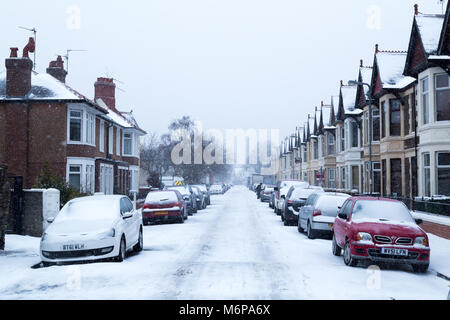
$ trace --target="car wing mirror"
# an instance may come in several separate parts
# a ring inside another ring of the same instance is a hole
[[[50,217],[46,218],[46,221],[51,224],[52,223],[54,222],[55,218],[56,217]]]
[[[338,216],[338,217],[342,219],[347,220],[348,218],[347,214],[343,213],[339,213]]]
[[[423,220],[421,219],[415,219],[416,224],[420,225],[421,224],[423,223]]]

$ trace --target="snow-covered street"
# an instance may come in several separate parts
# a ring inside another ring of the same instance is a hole
[[[254,193],[242,186],[233,188],[224,195],[212,196],[212,205],[191,217],[183,224],[173,224],[146,226],[144,232],[144,250],[139,254],[130,256],[122,263],[93,263],[32,269],[40,260],[38,252],[39,238],[7,235],[6,250],[0,253],[0,299],[446,299],[450,288],[449,282],[436,276],[432,270],[449,264],[450,241],[430,235],[432,256],[430,270],[427,274],[415,274],[407,267],[393,267],[378,271],[365,267],[347,267],[341,257],[334,257],[331,252],[331,241],[327,239],[309,240],[305,235],[297,233],[297,227],[285,227],[267,204],[259,202]]]

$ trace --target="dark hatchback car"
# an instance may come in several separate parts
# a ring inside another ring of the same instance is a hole
[[[166,190],[176,190],[180,192],[187,204],[187,206],[188,214],[191,215],[197,212],[197,204],[195,196],[192,189],[189,185],[183,185],[181,186],[168,186],[163,189]]]
[[[272,195],[274,191],[275,185],[263,185],[263,188],[260,193],[260,198],[261,202],[270,202]]]
[[[322,193],[325,191],[320,187],[309,186],[309,187],[296,186],[292,186],[286,195],[286,200],[284,204],[284,207],[281,213],[281,219],[284,223],[285,226],[293,225],[297,225],[299,217],[299,213],[300,209],[304,206],[308,198],[311,194]]]
[[[198,187],[200,189],[204,196],[206,203],[206,205],[210,205],[211,204],[210,199],[210,193],[206,185],[204,184],[201,184],[197,185],[193,185],[193,187]]]

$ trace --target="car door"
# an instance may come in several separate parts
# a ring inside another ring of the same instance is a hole
[[[300,224],[303,229],[306,229],[307,225],[307,222],[308,212],[311,206],[314,196],[314,194],[311,194],[307,199],[305,205],[302,207],[301,208],[299,214]]]
[[[339,217],[339,214],[342,213],[347,214],[347,218],[348,216],[349,218],[353,202],[352,200],[347,200],[343,205],[340,210],[336,219],[335,218],[335,223],[333,227],[334,232],[336,241],[341,248],[345,245],[345,239],[346,231],[348,227],[348,223],[347,220],[345,220]]]
[[[127,198],[121,198],[120,201],[120,212],[123,220],[124,226],[124,231],[127,244],[127,248],[128,248],[133,244],[136,242],[135,221],[135,216],[130,208],[128,203],[127,202]]]

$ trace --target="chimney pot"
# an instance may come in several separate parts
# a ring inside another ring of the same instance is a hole
[[[10,50],[11,50],[10,57],[11,58],[17,58],[18,56],[18,51],[19,49],[15,47],[11,47]]]
[[[360,62],[360,67],[363,67],[363,59],[361,59]]]
[[[341,88],[343,85],[344,87],[343,80],[340,80],[340,84]]]
[[[418,8],[418,4],[415,4],[414,7],[414,14],[417,16],[419,13]]]
[[[375,46],[375,52],[378,53],[379,51],[379,46],[377,43]]]

